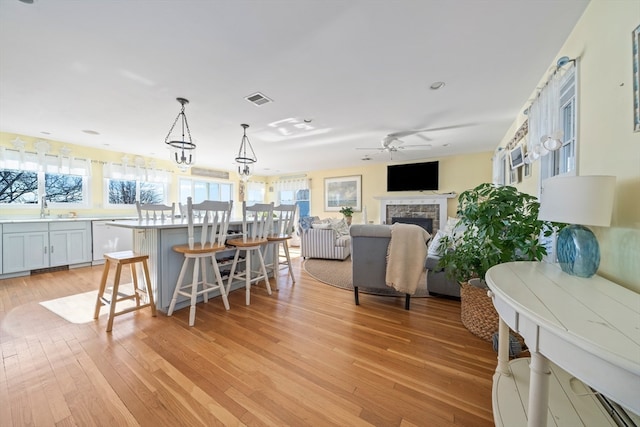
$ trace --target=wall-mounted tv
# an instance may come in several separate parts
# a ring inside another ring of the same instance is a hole
[[[434,191],[439,189],[439,161],[434,161],[430,162],[416,163],[394,165],[387,165],[387,192],[398,191]]]

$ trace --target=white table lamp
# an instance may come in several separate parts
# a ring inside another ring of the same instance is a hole
[[[600,261],[600,251],[596,236],[584,225],[606,227],[610,225],[616,178],[612,176],[578,176],[574,177],[553,177],[544,181],[540,204],[539,219],[554,222],[569,223],[558,233],[557,248],[557,255],[558,261],[563,271],[569,274],[582,277],[591,277],[597,272]]]

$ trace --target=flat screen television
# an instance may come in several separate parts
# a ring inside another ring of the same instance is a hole
[[[439,189],[439,161],[431,161],[433,162],[413,163],[409,164],[391,165],[387,165],[387,192],[398,191],[434,191]]]

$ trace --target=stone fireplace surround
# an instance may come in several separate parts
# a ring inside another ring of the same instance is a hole
[[[380,215],[382,224],[391,224],[392,217],[423,218],[431,218],[433,222],[432,225],[434,233],[446,224],[447,216],[447,203],[448,199],[456,197],[455,193],[424,196],[400,196],[376,197],[380,202]]]

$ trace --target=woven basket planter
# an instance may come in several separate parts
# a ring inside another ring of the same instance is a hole
[[[499,324],[499,316],[493,305],[491,298],[487,295],[487,289],[475,287],[465,282],[461,284],[461,319],[464,326],[473,334],[491,343],[493,334],[498,332]]]

